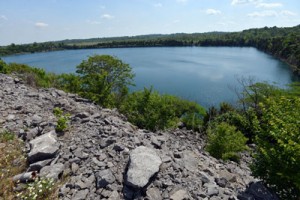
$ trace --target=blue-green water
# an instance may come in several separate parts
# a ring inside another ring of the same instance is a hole
[[[267,81],[271,83],[275,82],[281,86],[288,84],[298,79],[291,72],[289,66],[271,56],[252,48],[224,47],[159,47],[155,48],[121,48],[99,49],[70,50],[19,55],[3,57],[4,62],[12,62],[23,63],[44,69],[49,72],[60,73],[64,73],[75,72],[77,66],[83,60],[95,54],[107,54],[116,56],[132,67],[135,74],[136,74],[135,81],[136,86],[130,89],[137,90],[152,86],[162,93],[167,93],[175,95],[191,100],[196,101],[206,107],[213,105],[217,105],[223,101],[234,102],[238,99],[233,88],[238,87],[237,77],[254,77],[258,81]]]

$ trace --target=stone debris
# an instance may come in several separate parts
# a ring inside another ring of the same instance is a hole
[[[56,138],[55,131],[51,131],[51,132],[45,134],[38,137],[37,137],[29,142],[31,149],[29,153],[28,154],[28,159],[29,163],[32,163],[37,162],[43,160],[49,159],[55,157],[59,149],[59,144]]]
[[[124,116],[120,114],[114,109],[104,109],[81,97],[51,88],[47,89],[35,89],[22,84],[21,80],[0,74],[0,128],[5,129],[14,133],[26,142],[29,165],[27,171],[14,177],[14,181],[26,182],[32,180],[36,176],[51,177],[59,180],[62,175],[66,178],[58,193],[59,199],[68,200],[76,200],[86,199],[91,200],[148,199],[152,200],[171,199],[175,200],[194,199],[233,199],[252,197],[260,190],[252,185],[249,193],[244,193],[249,183],[259,181],[252,177],[248,165],[251,158],[248,154],[244,154],[243,158],[239,164],[229,161],[225,162],[214,158],[204,151],[205,141],[200,133],[179,129],[168,131],[161,131],[154,133],[140,129],[127,122]],[[57,120],[53,113],[54,107],[59,107],[66,113],[70,114],[69,130],[59,136],[55,131]],[[6,148],[3,144],[0,148]]]
[[[127,180],[126,184],[133,187],[137,188],[141,188],[147,185],[151,177],[159,171],[159,168],[162,163],[161,159],[153,149],[144,146],[140,146],[136,148],[130,153],[129,168],[128,166],[127,176]]]

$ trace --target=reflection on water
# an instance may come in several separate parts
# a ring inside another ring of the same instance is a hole
[[[7,62],[13,62],[24,63],[33,66],[43,68],[48,72],[63,73],[75,72],[75,68],[84,59],[96,54],[109,54],[118,57],[131,66],[136,75],[135,80],[136,86],[130,89],[137,90],[152,86],[157,90],[163,93],[168,93],[180,96],[187,99],[196,101],[206,107],[218,104],[223,101],[235,102],[237,98],[235,92],[229,88],[234,88],[238,84],[235,77],[254,77],[259,81],[267,81],[271,83],[276,82],[279,86],[283,86],[294,81],[300,79],[292,75],[288,65],[272,57],[253,48],[223,47],[159,47],[155,48],[123,48],[101,49],[71,50],[11,56],[2,58]]]

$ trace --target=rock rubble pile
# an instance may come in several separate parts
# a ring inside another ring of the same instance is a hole
[[[240,164],[220,161],[208,155],[203,149],[205,142],[199,133],[179,129],[171,131],[153,133],[146,130],[139,129],[126,121],[124,117],[115,110],[104,109],[79,96],[54,89],[37,89],[25,86],[19,79],[0,74],[0,127],[16,134],[26,142],[29,167],[25,173],[13,177],[15,181],[23,182],[33,179],[35,175],[59,180],[62,176],[66,177],[66,182],[59,190],[59,199],[67,200],[102,199],[116,200],[121,199],[144,199],[155,200],[170,199],[174,200],[193,199],[248,199],[255,198],[251,192],[243,193],[250,182],[257,181],[252,177],[248,164],[250,158],[245,155]],[[53,113],[54,107],[58,107],[71,115],[68,129],[64,134],[56,133],[55,128],[57,120]]]

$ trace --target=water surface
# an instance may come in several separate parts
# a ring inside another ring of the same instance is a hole
[[[121,48],[99,49],[69,50],[9,56],[3,58],[4,61],[22,63],[45,69],[47,72],[62,73],[76,72],[76,66],[89,57],[96,54],[107,54],[116,56],[132,67],[135,74],[136,74],[135,81],[136,86],[130,89],[137,90],[152,86],[162,93],[167,93],[175,95],[191,100],[196,101],[206,107],[213,105],[217,105],[223,101],[234,103],[237,99],[236,95],[233,88],[238,86],[237,77],[254,77],[259,81],[266,81],[272,83],[276,82],[279,86],[283,86],[292,82],[298,79],[291,72],[288,65],[254,48],[242,47],[155,47],[150,48]]]

